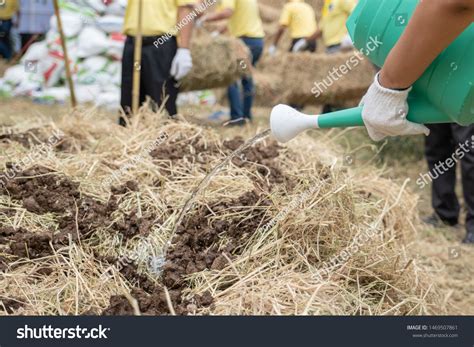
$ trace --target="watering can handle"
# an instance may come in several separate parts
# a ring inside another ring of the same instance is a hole
[[[409,110],[408,120],[416,123],[423,124],[451,123],[453,122],[448,116],[443,114],[429,103],[418,97],[409,97]],[[319,128],[323,129],[334,128],[342,128],[349,127],[364,126],[362,115],[362,107],[355,107],[357,108],[352,108],[325,114],[320,115],[318,118]]]

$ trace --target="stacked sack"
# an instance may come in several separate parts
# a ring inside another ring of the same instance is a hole
[[[97,106],[102,106],[112,109],[118,109],[120,100],[121,64],[122,54],[125,38],[121,33],[127,0],[115,0],[111,2],[100,0],[61,0],[60,9],[73,78],[75,85],[77,99],[79,103],[93,103]],[[20,64],[7,69],[4,76],[0,80],[0,95],[13,97],[20,96],[26,96],[40,102],[65,102],[69,96],[66,80],[64,58],[57,26],[56,18],[52,16],[51,21],[51,27],[46,36],[45,40],[32,44],[21,60]]]

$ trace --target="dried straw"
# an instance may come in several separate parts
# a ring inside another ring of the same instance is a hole
[[[227,257],[228,266],[221,270],[206,270],[188,277],[187,297],[210,290],[215,300],[213,308],[198,309],[197,314],[267,315],[356,314],[412,315],[442,313],[448,304],[439,294],[424,266],[410,251],[417,236],[416,198],[406,192],[406,188],[381,177],[379,172],[369,165],[351,169],[341,165],[342,156],[337,154],[325,138],[317,140],[303,136],[281,150],[277,162],[284,175],[294,182],[293,188],[277,183],[272,190],[257,188],[273,203],[267,207],[260,207],[269,219],[278,217],[278,222],[267,228],[262,224],[246,242],[241,256]],[[144,109],[126,130],[98,117],[95,112],[88,112],[45,126],[41,131],[48,134],[54,126],[65,132],[68,151],[58,151],[41,161],[41,165],[48,167],[80,183],[80,191],[102,201],[108,201],[110,191],[100,183],[142,151],[162,133],[167,133],[174,146],[180,143],[192,153],[201,152],[198,156],[189,155],[179,160],[154,159],[148,155],[123,175],[121,181],[134,180],[139,183],[139,191],[126,193],[119,201],[120,208],[126,212],[135,211],[141,216],[153,216],[156,222],[146,240],[147,249],[137,259],[140,271],[159,283],[159,279],[147,265],[148,255],[159,257],[171,238],[171,233],[185,202],[200,181],[225,158],[222,148],[223,137],[215,131],[181,121],[169,121]],[[15,261],[0,279],[0,300],[14,298],[25,304],[14,313],[40,315],[100,313],[108,305],[110,296],[129,293],[134,284],[130,283],[114,268],[97,260],[94,255],[117,256],[135,250],[141,243],[139,236],[127,241],[116,233],[111,225],[102,225],[92,238],[60,249],[47,258]],[[197,207],[233,199],[256,188],[256,183],[268,180],[255,169],[231,164],[214,176],[207,188],[195,199]],[[57,231],[57,215],[36,215],[25,210],[20,203],[2,195],[0,201],[0,220],[3,225],[25,228],[32,232]],[[333,267],[329,274],[320,278],[314,274],[324,263],[354,243],[355,238],[371,229],[377,230],[376,235],[365,242],[349,259]],[[255,212],[255,206],[243,206],[237,211],[216,211],[210,222],[232,217],[245,223]],[[15,144],[0,144],[1,152],[15,148],[9,159],[2,156],[1,164],[21,158],[25,149],[16,149]],[[252,130],[227,132],[229,136],[254,134]],[[46,267],[52,270],[49,275],[36,270]],[[112,276],[106,282],[102,279],[105,271]],[[168,296],[169,309],[173,313],[173,304]],[[7,255],[0,244],[0,256]],[[7,209],[14,214],[3,214]],[[135,303],[135,314],[140,313]],[[219,242],[225,242],[226,235]]]

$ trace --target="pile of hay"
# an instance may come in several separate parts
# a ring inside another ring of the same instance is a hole
[[[360,54],[352,51],[333,55],[304,53],[295,54],[283,53],[275,57],[268,57],[262,61],[260,68],[261,72],[257,73],[255,77],[257,85],[257,99],[260,104],[268,105],[282,102],[287,103],[311,105],[331,104],[338,105],[349,100],[359,100],[365,93],[372,82],[375,73],[374,66],[366,59],[360,59]]]
[[[343,155],[332,151],[329,141],[302,136],[284,148],[268,138],[247,150],[211,179],[208,187],[195,197],[195,202],[179,226],[176,222],[185,202],[208,172],[244,142],[232,129],[225,134],[181,121],[170,121],[144,110],[126,130],[92,112],[68,117],[55,124],[29,120],[1,137],[1,171],[18,173],[0,189],[0,314],[56,315],[61,314],[220,314],[294,315],[313,314],[413,315],[443,313],[445,306],[427,274],[410,252],[411,243],[416,239],[415,199],[403,187],[384,179],[369,165],[354,170],[342,164]],[[60,139],[28,167],[14,167],[52,135]],[[250,131],[237,130],[240,135],[251,136]]]

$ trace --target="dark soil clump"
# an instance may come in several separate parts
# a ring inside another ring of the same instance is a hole
[[[16,232],[14,236],[11,230],[3,229],[0,233],[0,241],[7,241],[14,242],[10,246],[12,254],[22,257],[38,258],[52,253],[53,249],[49,246],[50,242],[55,246],[68,245],[71,240],[75,242],[81,239],[90,238],[96,229],[111,223],[111,214],[118,209],[117,196],[112,196],[108,203],[103,203],[80,193],[79,184],[44,167],[37,166],[20,173],[17,178],[8,181],[5,187],[0,187],[0,194],[8,195],[14,199],[22,201],[24,208],[30,212],[37,214],[53,213],[58,215],[58,226],[60,231],[53,235],[48,233],[40,234],[27,232],[23,235]],[[116,224],[117,230],[128,237],[139,233],[147,234],[151,226],[148,220],[138,218],[132,213],[124,216],[125,221],[123,225]],[[126,186],[134,188],[134,185],[129,184]]]
[[[173,246],[168,252],[166,262],[163,269],[163,283],[170,288],[178,288],[182,286],[184,276],[207,269],[219,270],[225,267],[228,263],[227,259],[237,255],[246,241],[260,226],[264,225],[267,219],[263,207],[270,206],[270,201],[263,199],[257,192],[253,191],[247,193],[236,199],[226,202],[216,204],[210,207],[211,211],[204,207],[196,214],[190,217],[184,226],[178,227],[177,234],[172,242]],[[209,222],[216,213],[225,212],[229,214],[240,212],[243,207],[254,207],[251,216],[243,221],[242,216]],[[225,238],[227,242],[222,246],[221,238]]]
[[[11,314],[13,314],[15,311],[24,306],[25,305],[21,302],[17,300],[13,299],[0,299],[1,303],[0,306],[0,310],[2,311],[6,311],[6,313]]]
[[[43,135],[40,129],[30,129],[29,131],[21,133],[8,133],[0,135],[0,142],[7,143],[12,142],[16,142],[27,148],[31,148],[33,146],[41,144],[45,140]]]
[[[145,315],[167,315],[171,314],[164,289],[151,280],[146,276],[139,274],[135,264],[123,264],[120,273],[136,288],[133,288],[131,294],[137,302],[141,313]],[[115,295],[110,298],[109,305],[102,313],[102,315],[133,315],[134,311],[132,306],[126,296],[122,295]],[[170,299],[176,314],[183,315],[187,313],[186,305],[189,304],[182,301],[181,290],[169,290]],[[116,259],[107,259],[108,262],[117,263]]]
[[[6,271],[8,268],[8,263],[6,258],[2,256],[0,256],[0,274],[6,272]]]
[[[52,240],[51,235],[44,234],[30,233],[18,233],[20,234],[15,234],[10,245],[10,250],[11,254],[16,256],[20,258],[25,258],[34,259],[38,258],[45,257],[52,254],[52,248],[50,244]]]
[[[265,214],[265,207],[270,206],[270,201],[264,198],[254,191],[247,193],[236,199],[211,205],[209,209],[202,207],[197,213],[190,216],[184,225],[178,228],[177,233],[172,242],[172,246],[168,251],[166,261],[162,269],[161,284],[168,288],[172,306],[176,314],[185,315],[193,310],[190,308],[207,307],[212,306],[213,298],[209,292],[186,301],[181,294],[188,287],[184,277],[207,269],[214,270],[220,270],[228,265],[228,261],[240,253],[245,243],[254,232],[268,220]],[[138,302],[140,310],[143,314],[158,315],[170,314],[170,312],[164,291],[160,285],[156,285],[144,276],[137,274],[136,265],[131,264],[123,267],[120,272],[133,284],[139,286],[130,293]],[[106,315],[129,315],[134,314],[133,309],[127,298],[121,295],[111,297],[109,307],[102,313]],[[212,217],[224,213],[237,213],[248,207],[254,207],[251,214],[248,218],[237,217],[226,220],[217,220],[211,223]]]
[[[256,171],[262,176],[268,180],[270,184],[282,184],[287,183],[288,179],[283,173],[279,167],[279,165],[276,160],[279,157],[281,148],[274,140],[267,145],[262,143],[258,143],[244,151],[241,155],[233,159],[232,162],[236,167],[246,168]],[[245,139],[238,137],[231,140],[224,141],[223,145],[228,150],[229,154],[237,149],[245,143]]]
[[[141,217],[137,216],[136,212],[132,212],[125,215],[123,221],[114,222],[113,227],[114,230],[123,235],[125,239],[130,239],[135,236],[140,235],[145,236],[149,235],[154,224],[156,223],[156,219],[152,216],[145,216]]]
[[[122,195],[131,192],[138,192],[139,190],[139,186],[138,182],[131,180],[129,182],[128,180],[125,184],[118,186],[112,186],[111,189],[112,194],[117,195]]]
[[[208,155],[212,154],[219,153],[219,149],[215,144],[205,145],[203,144],[199,137],[196,137],[190,141],[183,138],[175,138],[164,143],[159,146],[150,153],[151,157],[156,160],[166,160],[175,161],[184,159],[194,163],[195,162],[203,164],[207,163],[209,159]]]

